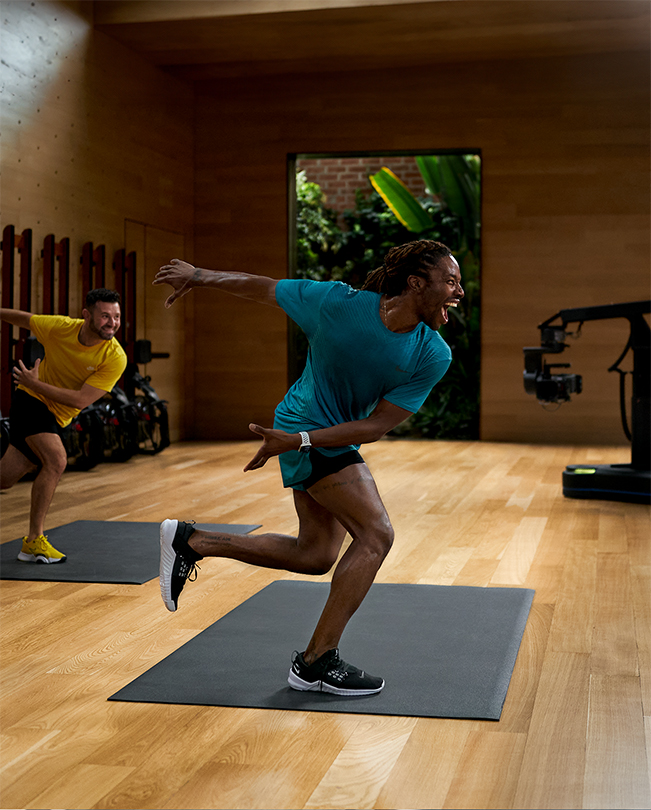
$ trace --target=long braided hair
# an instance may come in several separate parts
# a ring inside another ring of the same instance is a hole
[[[434,268],[441,259],[452,255],[450,250],[442,243],[431,240],[418,240],[394,247],[386,254],[383,265],[369,273],[361,289],[386,294],[390,297],[400,295],[407,285],[407,278],[411,275],[415,275],[428,278],[428,269]]]

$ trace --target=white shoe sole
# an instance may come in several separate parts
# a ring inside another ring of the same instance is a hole
[[[43,555],[33,555],[22,552],[18,553],[17,560],[25,562],[47,564],[53,564],[65,562],[66,558],[65,556],[61,558],[50,558]]]
[[[324,692],[341,696],[363,696],[377,694],[384,688],[384,680],[379,688],[366,690],[346,689],[329,685],[321,681],[307,682],[299,678],[290,667],[288,682],[291,688],[300,691],[315,691]]]
[[[171,594],[171,578],[176,556],[172,544],[178,525],[178,520],[173,520],[167,519],[160,524],[160,557],[159,580],[161,595],[166,608],[171,612],[175,612],[177,608],[172,599]]]

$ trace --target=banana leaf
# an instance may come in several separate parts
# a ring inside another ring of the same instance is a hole
[[[464,222],[468,220],[470,213],[470,206],[462,184],[458,175],[458,168],[457,161],[447,160],[441,161],[441,170],[444,198],[451,212],[460,217]]]
[[[415,160],[418,166],[428,191],[431,195],[440,195],[442,186],[440,169],[437,156],[416,156]]]
[[[401,180],[388,168],[383,167],[375,174],[369,177],[371,183],[387,205],[397,218],[408,230],[418,233],[433,226],[433,222],[431,218]]]
[[[437,196],[454,216],[461,220],[468,245],[474,249],[479,235],[479,212],[480,204],[479,183],[480,163],[478,157],[470,155],[445,155],[437,156],[416,156],[416,161],[429,192]]]

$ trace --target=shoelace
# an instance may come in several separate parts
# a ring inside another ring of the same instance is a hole
[[[187,561],[184,557],[180,557],[180,564],[178,576],[190,582],[194,582],[197,578],[200,567],[196,563]]]
[[[346,679],[354,669],[341,658],[337,648],[335,654],[324,664],[323,673],[340,682]]]
[[[196,581],[200,567],[196,562],[191,562],[179,554],[180,560],[180,566],[178,575],[189,582],[193,582]],[[185,522],[193,526],[197,524],[195,520]]]
[[[326,674],[332,678],[341,682],[349,676],[350,672],[347,664],[338,655],[337,658],[331,660],[326,669],[324,674]]]

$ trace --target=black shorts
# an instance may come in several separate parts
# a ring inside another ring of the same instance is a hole
[[[310,459],[312,466],[312,472],[307,478],[300,482],[300,488],[306,490],[325,477],[335,473],[353,464],[364,463],[364,459],[358,451],[352,450],[333,456],[327,456],[321,453],[316,449],[312,448],[310,451]]]
[[[32,396],[22,389],[17,389],[13,394],[9,421],[10,443],[24,455],[34,464],[39,466],[41,462],[25,441],[26,437],[41,433],[51,433],[61,436],[61,429],[54,415],[42,401]]]

